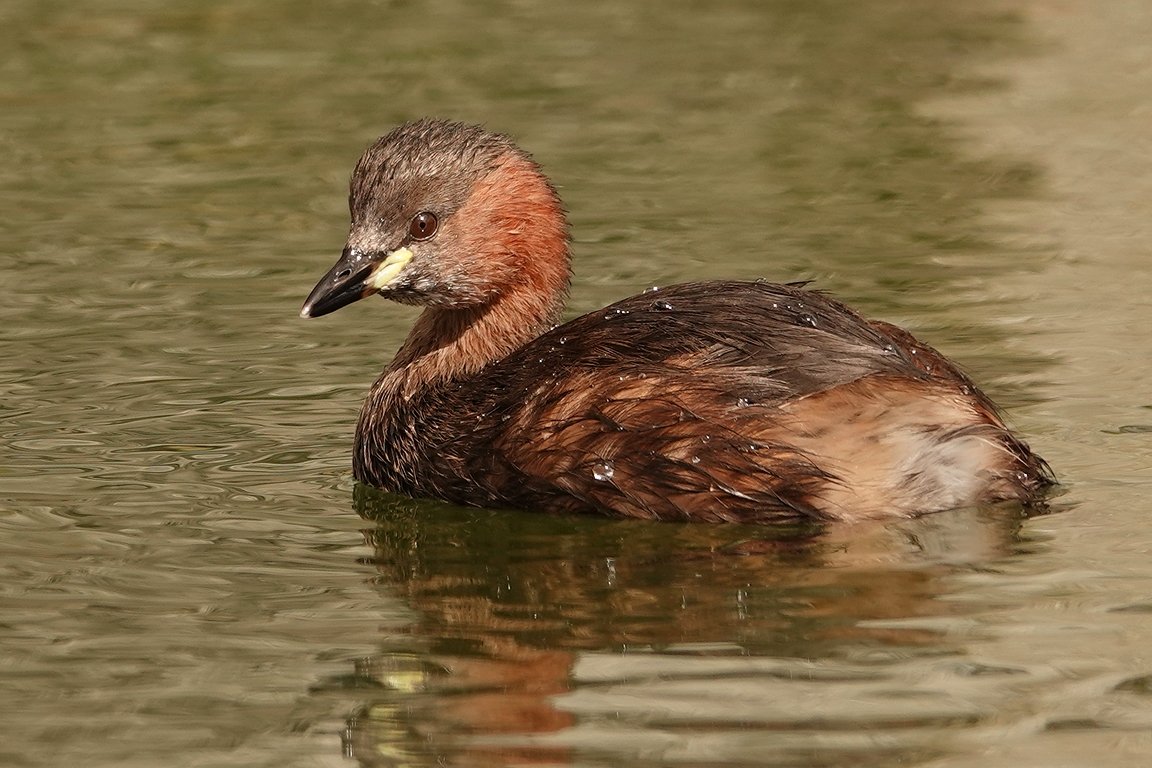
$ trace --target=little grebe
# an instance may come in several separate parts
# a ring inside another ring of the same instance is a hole
[[[473,505],[603,514],[661,520],[764,522],[793,519],[840,520],[902,516],[1003,500],[1033,501],[1052,481],[1044,461],[1008,431],[990,400],[950,361],[897,326],[867,320],[828,296],[793,285],[740,282],[686,283],[635,296],[557,327],[570,279],[568,226],[557,194],[536,163],[507,137],[464,124],[425,119],[396,128],[365,151],[350,181],[351,229],[340,259],[312,291],[300,314],[315,318],[373,293],[426,308],[394,359],[372,388],[359,417],[353,469],[358,480],[395,492]]]

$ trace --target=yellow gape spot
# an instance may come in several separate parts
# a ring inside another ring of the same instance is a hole
[[[365,282],[375,290],[384,290],[397,277],[414,255],[407,247],[402,247],[388,254],[387,258],[375,269]]]

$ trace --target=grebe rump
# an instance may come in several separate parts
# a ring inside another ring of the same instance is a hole
[[[898,327],[868,320],[828,296],[793,285],[739,282],[692,282],[636,295],[557,327],[571,274],[568,229],[558,196],[535,162],[507,137],[464,124],[425,119],[399,127],[370,146],[357,165],[350,183],[351,230],[341,258],[309,295],[301,316],[320,316],[373,293],[425,308],[399,352],[373,386],[361,411],[353,454],[356,479],[398,493],[474,505],[668,520],[758,522],[794,519],[841,520],[904,516],[1000,500],[1034,501],[1052,481],[1045,463],[1008,431],[990,400],[949,360]]]

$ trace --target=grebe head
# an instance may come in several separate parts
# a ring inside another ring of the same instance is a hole
[[[458,308],[483,306],[518,288],[561,297],[567,287],[569,266],[567,225],[557,195],[535,163],[506,136],[461,123],[424,119],[396,128],[367,149],[354,170],[350,184],[351,231],[340,259],[312,290],[301,311],[301,317],[319,317],[375,292],[402,303]]]

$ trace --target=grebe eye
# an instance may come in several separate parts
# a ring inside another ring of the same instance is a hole
[[[409,231],[410,236],[416,240],[425,240],[431,237],[436,233],[438,226],[438,220],[436,216],[429,212],[421,212],[414,217],[411,223]]]

